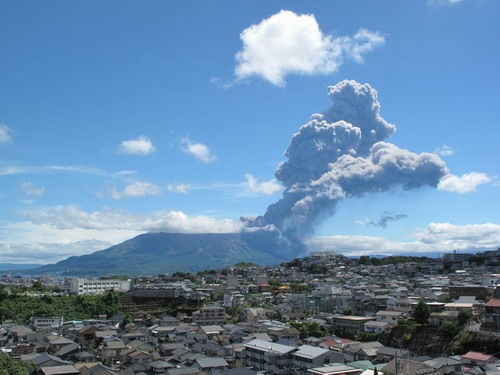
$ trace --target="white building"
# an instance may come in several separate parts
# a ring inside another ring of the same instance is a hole
[[[31,325],[36,329],[57,329],[63,326],[63,318],[61,317],[32,317],[31,320]]]
[[[104,280],[95,279],[91,279],[73,278],[71,281],[71,292],[75,294],[81,295],[90,294],[104,294],[107,292],[112,290],[120,292],[126,292],[130,290],[131,281],[129,280],[108,279]]]

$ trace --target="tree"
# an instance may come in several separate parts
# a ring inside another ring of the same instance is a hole
[[[450,340],[459,333],[459,329],[456,324],[450,322],[446,322],[441,326],[440,331],[441,335],[447,339]]]
[[[458,324],[460,327],[463,326],[469,322],[471,318],[471,314],[472,315],[470,310],[460,310],[459,314],[458,315]]]
[[[420,324],[426,324],[430,315],[430,310],[428,306],[424,300],[420,300],[415,310],[414,315],[415,321]]]
[[[32,288],[38,291],[40,291],[44,290],[44,285],[39,281],[35,281],[34,283],[33,281]]]
[[[13,359],[8,356],[4,354],[0,354],[0,375],[25,375],[29,373],[34,370],[34,365],[18,360]]]

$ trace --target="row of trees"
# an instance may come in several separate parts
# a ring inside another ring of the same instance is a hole
[[[31,316],[63,316],[65,320],[79,320],[91,318],[101,314],[111,316],[122,313],[122,308],[119,294],[114,292],[110,292],[104,295],[82,296],[71,295],[69,296],[59,296],[55,297],[47,295],[40,297],[33,297],[13,295],[2,295],[0,302],[0,315],[5,319],[11,319],[18,322],[23,323],[28,320]]]

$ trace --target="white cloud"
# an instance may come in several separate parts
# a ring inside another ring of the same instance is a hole
[[[86,166],[64,165],[49,165],[35,166],[11,164],[9,165],[4,165],[0,166],[0,176],[16,175],[23,174],[37,174],[60,173],[65,173],[86,174],[106,177],[111,178],[123,178],[135,174],[135,171],[128,170],[124,170],[116,172],[108,172],[99,168]]]
[[[228,233],[240,231],[242,225],[239,220],[221,219],[201,215],[197,216],[189,216],[181,211],[157,211],[150,214],[138,214],[120,210],[105,209],[100,211],[88,212],[80,210],[77,206],[58,206],[47,209],[29,210],[22,212],[36,225],[48,225],[53,228],[62,229],[78,229],[106,231],[111,230],[142,231],[160,231],[182,233]]]
[[[464,1],[465,0],[428,0],[428,4],[431,5],[447,5],[451,6],[456,5]]]
[[[454,154],[454,150],[451,146],[445,145],[435,149],[433,152],[441,156],[450,156]]]
[[[276,179],[272,179],[267,181],[258,181],[256,177],[251,174],[245,174],[246,184],[246,189],[252,193],[267,195],[272,195],[282,190],[282,186],[278,183]]]
[[[113,190],[110,196],[114,199],[131,198],[135,198],[160,195],[161,193],[161,188],[153,183],[137,181],[128,185],[121,191]]]
[[[12,131],[8,126],[4,124],[0,124],[0,144],[4,144],[12,142]]]
[[[30,182],[26,182],[21,184],[21,188],[26,195],[38,197],[42,196],[45,192],[45,187],[41,186],[37,187],[32,183]]]
[[[217,160],[216,156],[212,153],[208,146],[202,143],[197,142],[193,142],[192,140],[185,136],[182,141],[182,151],[183,151],[192,155],[196,158],[204,163],[209,163]]]
[[[148,214],[133,213],[128,211],[112,209],[104,209],[91,212],[84,211],[73,205],[67,206],[58,206],[39,209],[26,209],[20,213],[27,220],[2,224],[0,228],[0,262],[28,262],[45,263],[57,261],[73,255],[80,255],[87,254],[126,240],[146,232],[201,233],[231,233],[238,232],[242,226],[240,220],[220,219],[203,215],[189,216],[181,211],[158,211]]]
[[[0,262],[28,262],[45,263],[58,261],[69,256],[87,254],[126,240],[145,232],[202,233],[229,233],[238,232],[242,226],[240,220],[222,219],[202,215],[190,216],[180,211],[158,211],[148,214],[139,214],[121,210],[105,209],[92,212],[81,211],[76,205],[58,206],[41,209],[23,210],[22,215],[28,220],[4,224],[0,228]]]
[[[183,194],[186,194],[192,187],[192,185],[183,183],[171,183],[167,185],[167,190],[171,192]]]
[[[385,43],[385,38],[379,33],[361,29],[352,37],[337,37],[323,34],[313,14],[300,15],[291,11],[281,10],[280,12],[245,29],[240,35],[243,45],[242,49],[236,54],[237,65],[235,69],[236,79],[241,80],[251,76],[257,75],[278,86],[285,86],[285,77],[289,74],[311,75],[316,74],[327,74],[337,71],[347,58],[362,63],[364,54]]]
[[[500,242],[500,224],[492,223],[461,225],[455,225],[448,223],[430,223],[425,229],[418,231],[413,234],[414,241],[396,241],[382,237],[368,236],[356,236],[340,235],[316,237],[307,241],[308,248],[312,251],[323,250],[333,250],[349,255],[359,255],[382,254],[388,255],[402,253],[448,252],[456,249],[466,251],[490,249],[496,248]]]
[[[68,254],[77,255],[84,254],[108,248],[111,244],[103,241],[93,240],[83,240],[69,243],[30,243],[10,244],[0,243],[0,262],[27,263],[32,263],[45,264],[54,263],[68,257]]]
[[[142,155],[146,155],[150,154],[156,150],[149,138],[143,135],[135,139],[126,140],[121,143],[119,147],[120,152],[127,154]]]
[[[468,193],[473,191],[480,185],[491,182],[491,178],[487,174],[483,173],[473,172],[469,172],[471,173],[466,173],[461,176],[450,174],[447,175],[442,178],[441,179],[438,185],[439,190],[461,193]]]

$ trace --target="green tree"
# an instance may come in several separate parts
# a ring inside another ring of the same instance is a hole
[[[445,322],[441,327],[440,330],[440,334],[447,339],[451,340],[451,339],[459,333],[459,329],[457,325],[453,323],[449,322]]]
[[[428,306],[424,300],[420,300],[415,309],[414,314],[415,321],[420,324],[426,324],[430,315],[430,310]]]
[[[34,371],[34,366],[28,363],[18,360],[13,359],[7,355],[3,354],[0,354],[0,375],[26,375],[32,371]]]
[[[468,323],[470,320],[472,315],[470,310],[461,310],[458,315],[458,325],[461,327]]]
[[[39,281],[35,281],[34,283],[33,281],[32,288],[38,291],[41,291],[45,289],[43,284]]]

